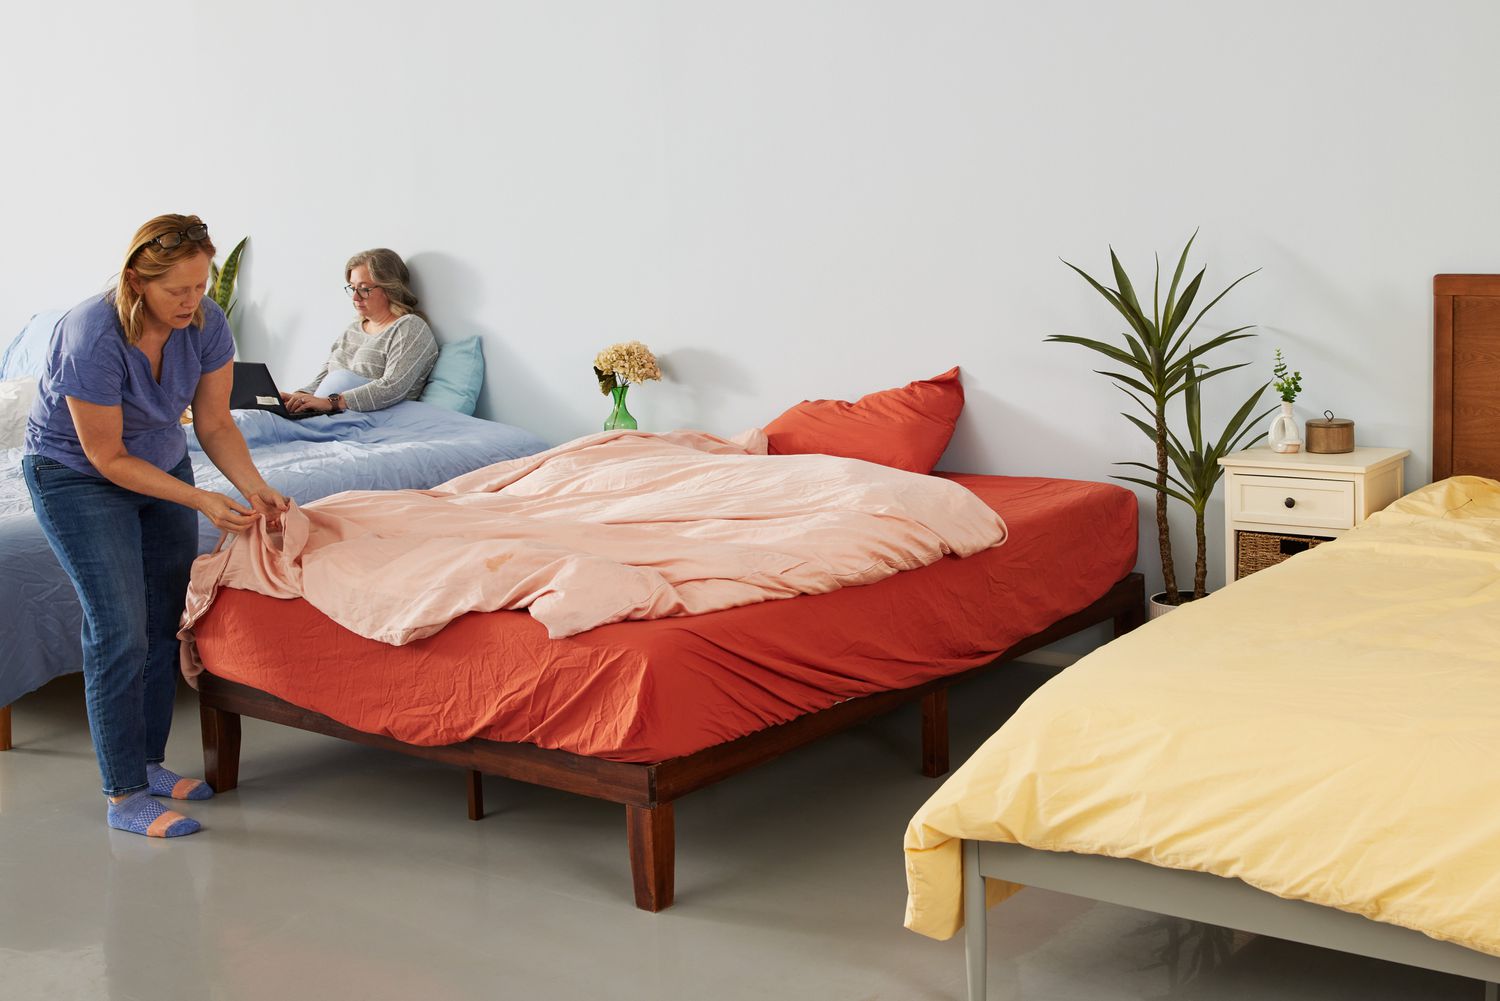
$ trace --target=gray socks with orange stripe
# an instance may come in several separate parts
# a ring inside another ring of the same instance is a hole
[[[213,794],[212,788],[206,783],[200,780],[182,777],[158,764],[147,764],[147,775],[150,794],[154,796],[165,796],[178,800],[200,800],[211,798]]]
[[[190,834],[200,830],[201,825],[196,821],[174,811],[169,811],[154,800],[150,789],[142,789],[118,801],[109,800],[108,815],[108,825],[116,829],[153,837],[176,837]]]

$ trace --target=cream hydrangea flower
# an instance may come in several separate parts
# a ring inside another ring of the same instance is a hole
[[[607,394],[615,387],[651,380],[660,380],[662,375],[655,356],[641,341],[629,341],[611,345],[598,353],[594,361],[594,369],[602,393]]]

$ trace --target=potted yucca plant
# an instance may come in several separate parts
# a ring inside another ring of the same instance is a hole
[[[1256,415],[1255,410],[1270,383],[1263,384],[1241,405],[1216,440],[1207,440],[1202,431],[1201,386],[1206,368],[1189,361],[1189,371],[1183,391],[1187,444],[1168,427],[1167,451],[1172,467],[1166,478],[1165,493],[1189,506],[1194,511],[1196,554],[1192,599],[1206,596],[1207,559],[1206,510],[1212,494],[1224,472],[1218,460],[1234,451],[1252,446],[1266,436],[1265,430],[1245,441],[1258,422],[1274,411],[1275,406]],[[1156,428],[1133,415],[1125,414],[1127,418],[1154,441]],[[1119,478],[1153,489],[1158,487],[1158,481],[1127,476]],[[1139,462],[1121,463],[1136,466],[1155,473],[1158,468]]]
[[[1158,255],[1149,313],[1140,303],[1134,286],[1111,246],[1109,253],[1116,287],[1107,287],[1070,262],[1063,261],[1111,304],[1128,325],[1119,345],[1073,335],[1051,335],[1046,341],[1081,345],[1109,359],[1113,367],[1095,370],[1112,381],[1147,414],[1144,420],[1132,414],[1123,414],[1150,437],[1155,449],[1155,463],[1120,463],[1141,466],[1154,474],[1150,481],[1130,476],[1116,477],[1145,485],[1155,491],[1155,512],[1164,591],[1152,599],[1170,606],[1200,594],[1200,575],[1195,573],[1194,593],[1179,592],[1170,536],[1168,501],[1173,495],[1192,505],[1200,494],[1206,508],[1207,494],[1200,491],[1205,482],[1210,493],[1218,475],[1208,482],[1208,469],[1194,464],[1193,453],[1206,460],[1209,450],[1201,447],[1201,419],[1189,418],[1189,435],[1196,445],[1187,450],[1168,428],[1167,403],[1193,387],[1193,411],[1198,414],[1199,386],[1210,378],[1244,366],[1245,362],[1216,368],[1199,365],[1204,355],[1223,345],[1248,337],[1249,324],[1213,336],[1194,348],[1187,340],[1205,314],[1253,271],[1239,277],[1193,314],[1207,270],[1204,266],[1184,287],[1181,283],[1196,231],[1183,247],[1163,304],[1160,293],[1160,264]],[[1242,437],[1243,420],[1236,420],[1214,446],[1226,442],[1226,450]],[[1189,475],[1173,477],[1174,450],[1183,459]],[[1206,546],[1199,516],[1199,567],[1206,565]],[[1253,409],[1259,390],[1248,406]],[[1217,459],[1209,464],[1218,472]]]

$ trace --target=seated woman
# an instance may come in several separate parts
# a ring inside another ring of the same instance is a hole
[[[298,412],[306,410],[335,413],[347,410],[372,411],[419,398],[438,356],[438,346],[429,325],[416,310],[418,300],[409,287],[410,274],[403,260],[392,250],[380,248],[357,253],[345,265],[346,289],[358,314],[336,341],[324,366],[309,384],[296,392],[281,394],[288,411]]]

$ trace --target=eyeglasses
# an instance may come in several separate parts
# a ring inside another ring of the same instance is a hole
[[[157,244],[162,250],[170,250],[180,245],[186,240],[200,242],[208,239],[208,228],[202,223],[190,226],[184,230],[165,233],[147,242]]]
[[[346,284],[342,289],[348,294],[362,300],[367,299],[370,294],[375,291],[380,289],[380,286],[371,286],[363,285],[357,286]]]

